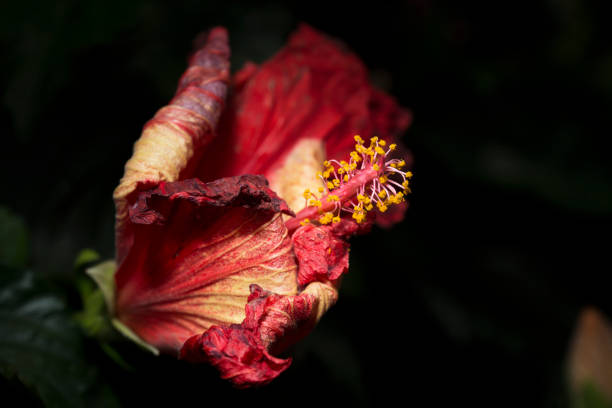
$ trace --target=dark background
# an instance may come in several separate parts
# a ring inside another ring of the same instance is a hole
[[[411,1],[334,4],[330,2],[151,2],[43,0],[11,2],[0,7],[2,66],[0,71],[1,199],[6,222],[22,222],[27,230],[27,267],[57,290],[71,309],[79,309],[73,262],[81,248],[94,248],[104,259],[113,257],[113,207],[111,196],[144,123],[171,98],[197,33],[216,24],[230,29],[233,71],[249,60],[262,62],[280,48],[301,21],[344,41],[370,68],[373,81],[413,111],[414,123],[402,139],[415,155],[413,194],[407,220],[390,231],[377,230],[353,241],[351,267],[338,302],[309,338],[294,348],[294,365],[272,384],[259,390],[237,391],[221,380],[211,367],[192,367],[168,358],[153,358],[130,345],[115,345],[132,369],[124,369],[107,356],[93,339],[83,340],[83,357],[122,406],[212,404],[354,406],[467,404],[471,406],[568,406],[565,379],[565,355],[579,309],[590,303],[611,314],[609,248],[612,213],[611,167],[607,145],[612,122],[612,45],[611,3],[572,0],[508,2]],[[27,406],[38,402],[15,377],[0,381],[2,395],[17,396]]]

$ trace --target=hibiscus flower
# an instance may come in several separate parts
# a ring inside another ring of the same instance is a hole
[[[400,150],[394,138],[410,124],[410,113],[399,108],[393,99],[370,85],[362,62],[340,44],[309,27],[302,25],[278,54],[260,67],[250,63],[230,78],[228,35],[223,27],[210,30],[180,80],[175,97],[146,124],[114,196],[116,207],[116,287],[113,310],[118,323],[149,348],[193,362],[209,362],[238,387],[266,384],[291,365],[291,359],[279,355],[306,334],[336,301],[341,277],[348,269],[349,236],[367,231],[374,221],[386,226],[402,217],[410,175],[402,158],[393,156]],[[373,136],[369,143],[355,134]]]

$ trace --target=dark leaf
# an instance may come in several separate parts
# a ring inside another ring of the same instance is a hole
[[[93,387],[99,384],[95,367],[86,364],[81,333],[70,318],[62,298],[50,290],[31,273],[0,268],[0,373],[10,379],[17,378],[35,391],[48,407],[114,406],[118,405],[109,390],[102,387]]]

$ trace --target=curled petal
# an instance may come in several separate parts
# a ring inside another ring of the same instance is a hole
[[[214,326],[200,336],[193,336],[186,341],[180,353],[180,358],[195,363],[209,363],[219,370],[223,379],[229,379],[236,387],[243,388],[251,386],[267,384],[290,366],[292,359],[283,359],[274,357],[264,348],[254,332],[243,328],[239,325],[233,325],[229,327]]]
[[[117,261],[121,262],[127,254],[133,242],[132,230],[128,217],[128,209],[139,191],[156,186],[161,181],[176,181],[193,170],[198,151],[212,139],[220,116],[227,93],[229,73],[229,51],[227,31],[223,28],[217,27],[209,32],[205,45],[191,58],[189,67],[180,80],[176,95],[168,105],[160,109],[150,121],[145,125],[140,139],[135,143],[132,158],[126,163],[124,176],[113,194],[116,208],[116,233]]]
[[[221,373],[221,377],[229,380],[239,388],[267,384],[290,366],[291,360],[278,358],[273,355],[279,353],[308,333],[329,307],[334,304],[337,298],[337,292],[335,287],[316,282],[310,285],[301,294],[293,296],[283,296],[264,290],[259,285],[251,285],[251,293],[246,308],[246,316],[243,322],[226,327],[214,326],[204,333],[188,339],[181,350],[180,358],[194,363],[207,362],[215,366]]]
[[[298,283],[302,286],[314,281],[335,281],[344,273],[348,270],[348,258],[349,245],[347,241],[337,236],[331,226],[316,226],[308,224],[296,230],[292,237],[294,247],[294,251],[299,261]]]
[[[117,291],[116,307],[118,319],[146,342],[167,353],[177,353],[186,339],[215,325],[227,325],[241,322],[245,317],[244,306],[249,295],[249,285],[254,282],[284,295],[293,295],[297,292],[296,264],[287,230],[282,220],[281,213],[289,213],[286,204],[271,191],[263,177],[248,175],[217,180],[206,184],[194,179],[171,183],[163,182],[155,189],[140,193],[138,200],[130,209],[130,220],[134,228],[134,246],[120,266],[116,275]]]

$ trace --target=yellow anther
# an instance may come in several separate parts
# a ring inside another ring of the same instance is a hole
[[[329,161],[325,160],[323,163],[324,167],[330,167],[331,165]]]
[[[405,180],[402,184],[402,185],[406,190],[409,186],[409,180]]]
[[[318,171],[317,173],[317,177],[321,178],[323,175],[321,171]]]
[[[324,188],[322,187],[318,187],[318,191],[319,193],[323,193],[324,192]]]
[[[330,195],[327,197],[327,201],[331,202],[335,202],[339,201],[339,196],[335,195]]]
[[[388,209],[387,205],[381,202],[377,202],[377,206],[379,211],[383,213]]]
[[[327,183],[327,187],[330,191],[331,190],[335,188],[335,185],[330,181],[328,181]]]
[[[313,198],[314,199],[310,199],[309,204],[311,206],[317,207],[321,207],[322,205],[321,201]]]
[[[371,211],[373,209],[373,205],[371,204],[367,204],[365,208],[367,211]]]
[[[349,176],[348,175],[344,175],[343,181],[344,180],[346,182],[350,181],[349,180]]]
[[[340,185],[340,181],[338,179],[334,179],[333,182],[334,186],[337,187]]]
[[[390,197],[389,198],[390,203],[395,204],[400,204],[403,200],[403,193],[400,192]]]
[[[329,212],[325,212],[319,219],[319,222],[322,224],[328,224],[332,221],[334,216],[333,213]]]
[[[363,211],[359,209],[360,210],[355,209],[357,210],[353,213],[352,218],[358,223],[360,223],[364,221],[366,217],[364,212]]]
[[[387,194],[386,190],[381,190],[378,194],[378,196],[382,199],[384,199],[387,195]]]
[[[379,155],[384,155],[385,153],[385,152],[380,146],[376,146],[375,149],[376,153],[381,154]]]
[[[370,138],[370,140],[372,144],[376,143],[379,139],[377,136],[373,136],[375,137]]]
[[[339,223],[341,219],[340,218],[339,216],[336,216],[332,218],[332,223]]]
[[[331,169],[327,169],[323,174],[324,178],[329,178],[331,174],[332,169],[331,171]]]
[[[305,199],[309,199],[311,195],[311,193],[309,189],[306,189],[303,194],[303,195]]]
[[[366,198],[367,197],[361,194],[359,194],[358,193],[357,198],[359,202],[364,202]]]
[[[408,178],[412,178],[413,174],[411,171],[409,171],[405,173],[405,176]]]
[[[304,226],[305,225],[310,223],[310,220],[307,218],[304,219],[304,220],[300,222],[300,225]]]
[[[389,146],[389,150],[392,151],[394,151],[396,149],[397,145],[395,144],[390,144]]]
[[[339,167],[337,171],[338,173],[339,174],[344,174],[345,170],[345,169],[341,167],[340,168]]]
[[[387,176],[385,175],[383,175],[379,177],[379,182],[382,183],[386,183],[388,180]]]
[[[400,168],[406,165],[405,159],[404,161],[403,159],[401,160],[397,163],[397,167]]]
[[[355,162],[353,163],[351,163],[349,167],[350,170],[355,170],[357,167],[357,163]],[[357,162],[361,160],[361,158],[358,159],[360,160],[356,160]]]
[[[386,141],[384,140],[380,140],[378,143],[379,145],[384,147],[386,145]]]
[[[380,166],[376,163],[372,166],[375,171],[379,171],[380,170]]]
[[[361,135],[356,135],[355,134],[354,139],[358,144],[363,144],[364,142],[364,140],[359,136]]]
[[[397,168],[397,164],[396,163],[392,163],[391,162],[390,167],[395,168]]]

